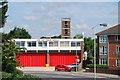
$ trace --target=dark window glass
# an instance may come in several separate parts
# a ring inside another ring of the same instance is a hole
[[[80,46],[80,42],[77,42],[77,46]]]
[[[42,42],[38,42],[38,46],[42,47]]]
[[[71,47],[75,47],[75,42],[71,42]]]
[[[27,42],[29,48],[30,46],[31,48],[31,42]]]
[[[27,52],[36,52],[36,50],[27,50]]]
[[[47,41],[44,41],[43,43],[43,47],[47,47]]]
[[[32,47],[35,47],[36,45],[36,41],[32,41]]]
[[[20,42],[17,41],[16,44],[18,46],[20,46]]]
[[[21,46],[25,46],[25,41],[21,41]]]

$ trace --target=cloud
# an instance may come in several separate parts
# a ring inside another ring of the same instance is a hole
[[[24,16],[23,18],[26,20],[36,20],[39,19],[35,16]]]
[[[82,23],[82,22],[78,24],[73,24],[72,29],[76,29],[79,30],[77,29],[83,30],[88,29],[89,26],[85,23]]]

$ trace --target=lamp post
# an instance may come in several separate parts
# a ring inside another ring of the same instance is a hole
[[[94,75],[95,73],[94,77],[95,75],[95,80],[96,80],[96,45],[95,34],[95,30],[96,26],[92,27],[93,31],[94,35],[93,33],[94,37]],[[100,26],[107,27],[107,24],[105,23],[101,24],[98,25]]]

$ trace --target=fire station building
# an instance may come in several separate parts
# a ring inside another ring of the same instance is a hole
[[[61,39],[50,39],[52,38],[46,39],[14,39],[16,44],[17,45],[21,47],[25,47],[27,49],[23,50],[21,50],[15,55],[19,56],[19,62],[24,66],[44,66],[48,65],[51,66],[55,66],[59,64],[64,64],[66,65],[74,63],[78,60],[80,61],[78,62],[82,62],[83,58],[82,59],[83,51],[83,42],[84,44],[83,40],[85,39],[71,39],[70,26],[70,18],[62,18],[61,24],[62,26],[61,35]]]

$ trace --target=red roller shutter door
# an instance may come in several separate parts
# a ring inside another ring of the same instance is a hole
[[[46,62],[46,54],[44,53],[21,53],[23,54],[19,53],[21,54],[16,54],[19,56],[19,60],[22,65],[26,67],[39,66],[45,66]]]
[[[76,61],[75,55],[77,54],[73,53],[50,53],[50,66],[55,66],[59,64],[64,64],[68,65],[69,64],[77,62]],[[78,55],[79,57],[80,59],[80,54]]]

